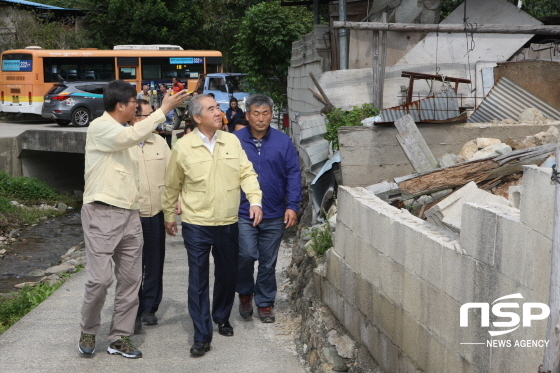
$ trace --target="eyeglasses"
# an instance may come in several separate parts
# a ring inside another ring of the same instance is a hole
[[[149,114],[147,115],[136,115],[136,117],[145,117],[149,116]]]

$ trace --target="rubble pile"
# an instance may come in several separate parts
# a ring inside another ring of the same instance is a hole
[[[423,155],[427,159],[433,157],[427,147],[422,150],[423,154],[410,152],[407,148],[417,146],[412,143],[400,143],[417,173],[366,187],[387,202],[397,207],[407,209],[414,215],[457,233],[460,232],[462,204],[469,202],[482,203],[489,202],[518,207],[520,190],[523,176],[522,166],[532,164],[540,166],[551,167],[559,137],[558,127],[550,126],[547,130],[525,138],[521,142],[508,138],[501,139],[493,138],[477,138],[466,142],[458,154],[446,154],[437,160],[437,168],[424,171],[415,165],[425,166],[427,162],[422,163]],[[539,110],[530,108],[520,114],[519,123],[540,125],[548,123],[551,119],[544,117]],[[408,131],[415,126],[406,116],[398,120],[406,123]],[[421,143],[423,139],[417,138],[415,143]],[[414,153],[414,158],[408,155]]]

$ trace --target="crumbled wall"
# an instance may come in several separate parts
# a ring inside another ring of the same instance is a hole
[[[491,302],[505,295],[521,293],[525,299],[520,302],[540,302],[548,304],[550,266],[552,206],[554,187],[550,182],[550,170],[529,166],[525,170],[520,210],[508,206],[467,204],[463,211],[461,235],[457,236],[387,204],[363,188],[339,187],[335,247],[327,252],[324,274],[316,270],[314,275],[323,301],[356,341],[363,345],[385,372],[522,372],[536,371],[541,363],[543,348],[491,348],[484,345],[466,345],[461,342],[485,342],[491,339],[487,328],[480,327],[480,316],[471,312],[467,329],[459,327],[459,311],[462,304],[470,302]],[[495,339],[524,340],[541,340],[545,338],[547,322],[542,320]]]

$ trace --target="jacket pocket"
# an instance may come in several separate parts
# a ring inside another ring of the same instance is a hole
[[[136,181],[134,180],[132,172],[126,169],[121,165],[116,165],[109,168],[106,177],[106,184],[105,193],[118,199],[129,202],[135,200],[138,194],[137,190]]]
[[[237,216],[239,211],[240,197],[240,189],[239,185],[235,186],[227,186],[227,196],[226,209],[225,214],[226,212],[226,218]]]
[[[184,172],[185,176],[185,182],[188,184],[197,184],[205,181],[208,177],[209,172],[211,168],[212,162],[211,158],[208,160],[201,160],[187,163],[186,168]]]

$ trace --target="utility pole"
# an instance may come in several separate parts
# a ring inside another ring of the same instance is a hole
[[[344,70],[348,69],[348,45],[347,36],[349,31],[342,27],[339,31],[339,60],[340,58],[339,69]],[[346,0],[339,0],[339,22],[346,22],[347,7]]]

